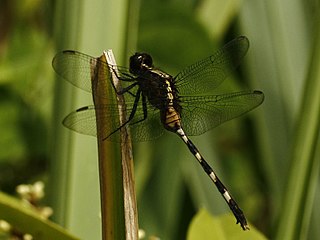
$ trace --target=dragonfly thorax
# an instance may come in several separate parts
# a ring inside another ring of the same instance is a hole
[[[178,91],[175,85],[175,81],[173,77],[169,74],[159,69],[153,67],[152,63],[152,59],[150,55],[143,53],[137,53],[130,58],[130,72],[136,75],[136,80],[143,96],[147,98],[149,103],[155,108],[160,110],[160,115],[161,121],[164,126],[167,130],[175,132],[179,128],[181,127],[180,119],[181,107],[178,94]]]

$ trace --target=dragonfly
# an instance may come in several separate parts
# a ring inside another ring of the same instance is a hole
[[[189,66],[175,76],[169,74],[155,67],[151,56],[146,53],[136,53],[129,58],[129,68],[110,65],[97,58],[72,50],[68,50],[57,53],[53,60],[52,65],[57,74],[75,86],[92,93],[91,77],[98,74],[98,87],[111,90],[100,91],[99,97],[113,99],[118,95],[124,95],[127,119],[124,123],[120,124],[117,104],[111,102],[103,105],[83,107],[70,113],[62,122],[66,127],[77,132],[89,135],[97,136],[96,123],[96,118],[103,117],[106,123],[99,134],[104,141],[119,141],[119,129],[129,125],[133,141],[149,141],[162,135],[165,130],[177,134],[183,141],[212,181],[228,205],[236,219],[236,224],[240,223],[243,230],[248,230],[249,228],[245,215],[211,166],[207,162],[189,137],[202,134],[224,122],[240,116],[260,105],[264,99],[263,92],[256,90],[250,90],[238,92],[219,94],[213,94],[214,90],[226,79],[227,75],[239,65],[249,48],[249,40],[244,36],[239,36],[229,42],[212,55]],[[119,91],[114,87],[106,87],[114,84],[108,74],[100,74],[108,71],[114,71],[122,86]],[[101,71],[91,67],[98,63]],[[96,109],[100,114],[96,116]]]

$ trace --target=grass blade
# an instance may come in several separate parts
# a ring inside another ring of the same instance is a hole
[[[288,186],[283,205],[284,207],[280,220],[280,224],[277,239],[306,239],[306,228],[307,224],[310,220],[311,214],[312,204],[310,204],[314,198],[316,187],[316,183],[318,180],[320,159],[317,152],[317,147],[319,148],[320,112],[320,71],[319,67],[320,63],[320,30],[317,28],[317,34],[315,39],[313,53],[307,79],[302,103],[297,125],[297,130],[294,143],[292,157],[292,166],[289,177]]]

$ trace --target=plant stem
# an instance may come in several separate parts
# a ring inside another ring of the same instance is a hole
[[[105,119],[97,107],[96,110],[98,147],[100,180],[102,217],[102,233],[103,239],[138,239],[138,228],[136,199],[134,187],[133,161],[131,139],[127,126],[120,129],[121,150],[121,162],[117,159],[109,155],[108,148],[109,142],[104,140],[100,135],[102,132],[102,127],[106,124]],[[98,61],[96,66],[98,74],[93,77],[92,81],[93,97],[95,106],[100,106],[107,104],[109,100],[99,97],[103,94],[99,94],[100,91],[105,91],[105,89],[99,89],[98,86],[99,77],[105,75],[104,68],[100,68],[101,61]],[[124,98],[122,95],[117,95],[117,101],[119,112],[119,121],[121,126],[126,120],[126,112]],[[114,66],[116,65],[111,49],[103,54],[99,59],[100,60]],[[113,83],[117,90],[121,88],[119,81],[113,71],[110,71]],[[105,79],[109,79],[109,76],[105,76]]]

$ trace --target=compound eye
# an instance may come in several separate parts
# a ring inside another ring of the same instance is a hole
[[[139,74],[139,72],[147,70],[145,69],[151,67],[152,67],[152,59],[150,55],[145,53],[137,53],[130,57],[130,72],[134,74]]]
[[[142,63],[149,67],[152,67],[153,62],[151,56],[148,54],[143,54],[142,59]]]

